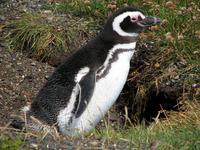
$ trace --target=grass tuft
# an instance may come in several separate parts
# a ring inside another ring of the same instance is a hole
[[[7,136],[0,136],[0,149],[3,150],[10,150],[8,149],[16,150],[20,149],[20,147],[23,143],[20,139],[16,138],[12,138]]]
[[[60,30],[56,27],[48,23],[48,19],[45,19],[45,14],[44,16],[41,14],[37,13],[33,14],[29,13],[27,13],[23,15],[21,19],[17,20],[15,20],[7,24],[7,27],[10,27],[11,29],[7,37],[9,39],[11,47],[12,48],[16,50],[21,50],[22,52],[26,52],[29,56],[33,56],[39,59],[47,58],[54,54],[55,54],[59,51],[64,51],[65,47],[66,49],[66,44],[64,40],[64,36]]]
[[[90,22],[84,20],[76,17],[72,19],[69,15],[67,19],[67,17],[65,16],[53,14],[51,11],[43,11],[45,12],[30,13],[28,12],[24,14],[17,20],[13,20],[7,23],[4,28],[8,28],[9,32],[6,37],[12,50],[20,50],[24,53],[31,57],[35,58],[39,60],[44,60],[48,59],[53,56],[65,54],[70,52],[74,49],[79,47],[79,42],[84,40],[91,34],[86,32],[91,25],[92,27],[92,21]]]

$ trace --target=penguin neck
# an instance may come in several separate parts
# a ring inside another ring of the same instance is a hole
[[[102,40],[106,42],[113,43],[113,45],[122,44],[134,43],[135,42],[138,40],[138,36],[134,37],[135,36],[131,37],[125,36],[120,36],[116,33],[109,35],[111,34],[100,33],[100,35],[99,35]]]

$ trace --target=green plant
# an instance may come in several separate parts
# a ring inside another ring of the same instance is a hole
[[[37,13],[33,14],[29,13],[27,13],[23,15],[21,19],[12,21],[7,24],[6,27],[11,28],[9,34],[7,35],[7,39],[9,40],[11,47],[12,48],[16,50],[19,49],[22,51],[27,53],[28,55],[33,56],[40,59],[47,58],[52,55],[58,52],[59,51],[63,51],[66,47],[65,38],[63,33],[55,26],[50,23],[42,14]]]
[[[16,150],[20,149],[20,146],[24,143],[19,139],[18,138],[14,139],[13,138],[6,136],[0,136],[0,149],[3,150]]]

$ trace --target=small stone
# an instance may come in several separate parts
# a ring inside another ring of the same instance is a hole
[[[174,79],[178,80],[180,78],[178,74],[177,76],[174,77]]]
[[[109,120],[112,121],[117,121],[118,119],[118,117],[116,113],[114,113],[110,112],[108,115]]]
[[[53,16],[49,16],[48,15],[47,20],[52,21],[54,20],[54,17]]]
[[[187,11],[188,9],[188,12],[190,12],[194,9],[192,7],[188,7]]]
[[[85,0],[84,3],[86,5],[90,5],[90,1],[89,0]]]
[[[38,145],[34,143],[29,144],[32,145],[30,146],[36,149],[38,149]]]
[[[34,62],[31,63],[32,66],[36,66],[36,63]]]
[[[171,82],[174,83],[176,82],[176,80],[172,79],[171,78]]]
[[[35,9],[36,7],[37,9],[37,5],[33,4],[32,3],[31,8]]]
[[[200,52],[200,51],[194,51],[193,54],[199,54]]]
[[[200,30],[199,30],[195,32],[196,36],[200,39]]]
[[[6,20],[5,16],[1,16],[0,14],[0,21],[5,21]]]
[[[181,34],[180,34],[177,36],[178,40],[183,40],[184,38],[185,37]]]
[[[183,13],[183,12],[179,10],[177,13],[178,15],[182,15]]]
[[[111,4],[113,5],[117,5],[117,2],[116,1],[112,1]]]
[[[21,12],[25,12],[29,11],[25,8],[21,10],[23,11]]]
[[[47,143],[46,148],[50,149],[49,148],[49,145]]]
[[[89,143],[93,146],[99,145],[98,144],[98,142],[97,141],[93,141]]]
[[[5,64],[5,68],[9,69],[10,67],[11,69],[11,64],[7,64],[6,66]]]
[[[170,85],[170,81],[168,81],[165,83],[168,87]]]
[[[46,81],[49,77],[47,74],[45,77]]]
[[[200,85],[199,85],[195,83],[193,85],[192,83],[192,88],[199,88],[200,86]]]
[[[182,11],[186,11],[187,10],[186,7],[182,7],[180,8]]]
[[[43,6],[40,4],[37,5],[39,9],[41,7]]]
[[[156,68],[159,68],[160,66],[160,64],[158,62],[154,64],[155,69]]]
[[[167,19],[163,19],[161,23],[162,28],[163,27],[167,27],[168,25],[168,20]]]
[[[112,9],[110,10],[114,10],[118,7],[114,4],[108,4],[107,8]]]
[[[22,63],[21,62],[17,62],[17,65],[22,65]]]
[[[125,7],[130,6],[126,3],[124,3],[123,6]]]
[[[167,1],[165,5],[168,9],[172,9],[176,8],[176,4],[175,3],[171,1]]]
[[[174,41],[174,37],[173,37],[171,32],[169,32],[165,34],[166,40],[170,42],[173,42]]]
[[[151,26],[150,29],[152,31],[156,31],[160,28],[156,25],[155,26]]]
[[[53,12],[50,10],[44,10],[43,13],[46,14],[51,14]]]
[[[156,10],[157,9],[160,9],[160,5],[156,4],[158,5],[155,5]]]

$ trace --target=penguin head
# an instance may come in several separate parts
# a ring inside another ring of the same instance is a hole
[[[148,27],[155,25],[161,22],[162,21],[158,18],[157,17],[145,16],[143,12],[139,9],[132,7],[125,7],[118,10],[110,16],[105,25],[103,31],[106,35],[107,34],[106,36],[111,38],[128,37],[134,37],[134,38],[138,37],[138,35]],[[113,37],[110,36],[113,35]]]

